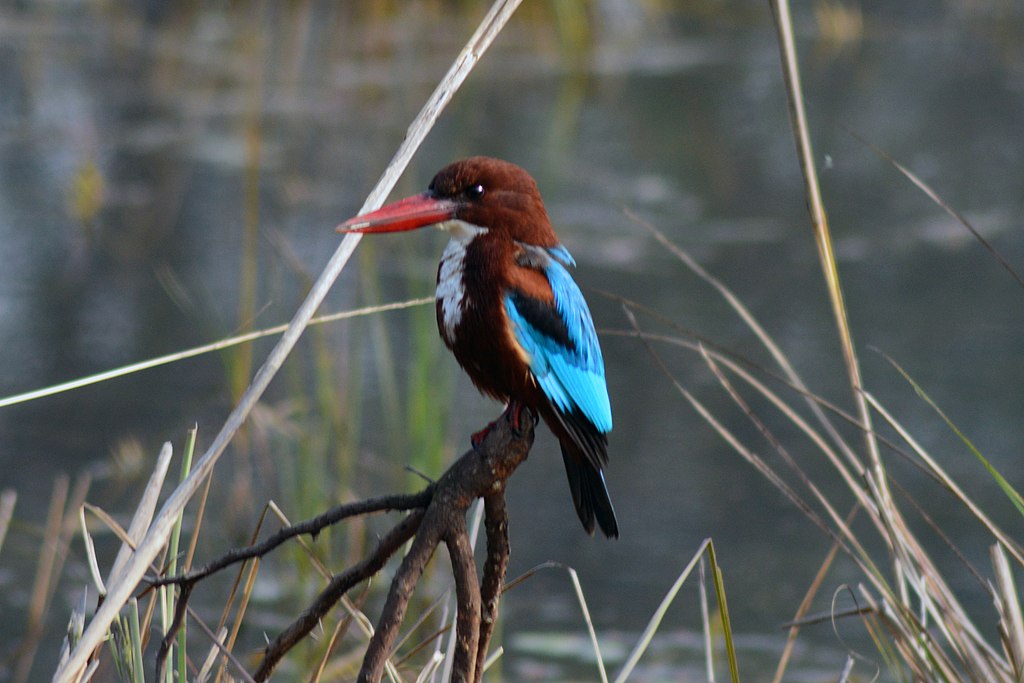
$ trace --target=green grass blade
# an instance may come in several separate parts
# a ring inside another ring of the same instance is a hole
[[[655,611],[615,680],[615,683],[624,683],[635,668],[639,660],[646,650],[660,625],[669,607],[704,553],[711,543],[710,537],[702,542],[689,562],[680,574]]]
[[[178,679],[180,683],[187,683],[187,654],[186,650],[187,634],[187,620],[182,620],[177,637],[177,650],[176,654]],[[178,574],[178,560],[180,537],[184,511],[179,514],[171,535],[169,550],[169,574]],[[186,438],[180,480],[184,480],[191,470],[198,428],[196,424],[189,430]],[[169,613],[173,615],[175,593],[173,587],[168,586],[167,604]],[[167,683],[174,683],[173,669],[168,668],[167,675]]]
[[[987,459],[973,443],[909,374],[905,369],[892,358],[883,353],[884,357],[911,386],[919,397],[927,403],[971,452],[987,471],[1022,516],[1024,516],[1024,499]]]
[[[721,570],[717,560],[713,544],[709,538],[708,545],[708,550],[718,603],[722,620],[723,633],[725,640],[727,657],[729,664],[732,683],[739,683],[739,674],[731,628],[731,622],[727,606],[726,595]]]
[[[138,608],[138,604],[136,598],[131,598],[128,603],[129,629],[129,633],[131,652],[131,663],[132,667],[131,676],[132,683],[145,683],[142,650],[142,641]]]

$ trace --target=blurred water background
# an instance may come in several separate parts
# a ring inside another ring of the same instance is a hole
[[[555,443],[545,432],[510,486],[513,577],[549,559],[576,567],[610,663],[623,655],[702,539],[713,537],[724,571],[744,681],[768,680],[784,640],[784,630],[828,548],[828,540],[693,413],[637,341],[612,332],[629,328],[619,304],[592,291],[600,288],[638,301],[702,335],[766,364],[753,338],[723,302],[623,212],[628,209],[660,229],[734,289],[780,343],[814,391],[843,406],[852,405],[808,219],[789,123],[771,15],[765,2],[672,3],[654,0],[605,0],[591,3],[527,2],[458,94],[394,193],[419,192],[441,165],[470,153],[506,157],[534,173],[601,330],[615,420],[608,477],[623,532],[617,543],[584,536],[572,511]],[[6,396],[287,320],[339,240],[332,228],[357,210],[418,110],[486,10],[485,2],[409,2],[23,2],[0,4],[0,395]],[[1018,539],[1022,524],[980,465],[873,347],[899,360],[1018,489],[1022,484],[1023,291],[967,232],[849,132],[860,134],[904,163],[964,214],[1018,270],[1024,269],[1024,8],[1011,0],[888,3],[816,0],[795,7],[810,125],[866,385]],[[245,540],[265,499],[276,499],[296,521],[337,502],[416,486],[407,464],[434,476],[501,407],[479,397],[442,348],[429,307],[319,327],[308,334],[218,472],[200,560]],[[210,440],[271,341],[0,410],[0,487],[18,491],[14,523],[0,555],[0,642],[15,644],[21,634],[51,490],[59,473],[93,475],[90,502],[127,516],[164,439],[180,449],[186,429],[198,422],[200,448]],[[506,680],[593,680],[585,631],[565,573],[548,569],[515,589],[503,604]],[[365,240],[323,308],[330,311],[430,294],[444,236],[416,233]],[[703,671],[695,584],[691,581],[673,607],[637,680],[700,680]],[[935,485],[889,453],[896,478],[921,499],[972,560],[987,567],[987,542]],[[696,355],[663,347],[675,376],[762,453],[770,450]],[[69,608],[88,580],[82,545],[75,540],[52,604],[31,680],[48,679]],[[249,638],[256,648],[295,613],[296,592],[284,560],[261,584]],[[803,632],[791,681],[834,679],[847,653],[828,622]],[[988,598],[937,540],[936,553],[983,615]],[[782,420],[771,423],[813,474],[829,471]],[[858,573],[840,559],[814,606],[828,612],[834,592]],[[336,539],[335,571],[359,544]],[[850,620],[837,628],[854,643],[863,629]]]

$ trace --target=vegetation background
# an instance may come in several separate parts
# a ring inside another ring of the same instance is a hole
[[[723,299],[642,225],[648,222],[733,289],[774,338],[813,392],[852,412],[849,385],[808,218],[771,13],[761,2],[682,4],[624,1],[525,3],[458,94],[399,184],[398,193],[417,191],[448,160],[477,152],[510,158],[535,174],[602,329],[616,421],[609,478],[625,532],[616,544],[579,534],[550,439],[543,437],[510,487],[514,576],[550,560],[576,567],[609,667],[623,660],[669,587],[706,536],[714,539],[726,581],[743,680],[771,680],[796,609],[828,552],[831,541],[700,418],[665,376],[666,369],[738,438],[779,467],[783,456],[732,399],[700,354],[655,344],[656,361],[611,293],[651,308],[683,331],[637,311],[640,328],[676,339],[704,338],[770,367],[763,345]],[[17,3],[0,7],[0,254],[0,394],[6,396],[286,321],[338,241],[332,226],[355,212],[420,107],[486,10],[482,3],[425,1],[408,3]],[[963,489],[953,497],[904,457],[883,448],[889,471],[987,579],[991,536],[959,502],[968,494],[1017,539],[1021,515],[983,464],[875,347],[899,362],[1014,489],[1020,489],[1020,287],[970,231],[855,135],[880,147],[937,190],[1012,265],[1022,263],[1022,11],[1012,2],[861,3],[818,0],[794,8],[809,123],[864,385]],[[340,501],[419,485],[406,464],[433,476],[499,408],[476,395],[438,343],[429,305],[311,328],[217,471],[196,556],[207,559],[250,538],[267,500],[298,521]],[[3,678],[40,681],[52,673],[68,612],[91,582],[78,521],[81,499],[126,524],[165,439],[180,453],[194,423],[202,451],[273,342],[263,341],[0,410],[0,484],[8,493],[0,567]],[[510,680],[594,678],[593,655],[570,583],[562,570],[544,570],[517,587],[504,603],[502,670]],[[442,236],[418,235],[364,243],[323,307],[331,312],[430,295]],[[254,652],[312,595],[321,581],[303,552],[293,548],[259,568],[237,651]],[[858,650],[854,675],[899,680],[901,668],[874,649],[861,620],[845,619],[802,629],[792,670],[808,678],[836,676]],[[697,586],[688,581],[635,675],[644,680],[701,679],[706,664]],[[779,415],[759,392],[744,389],[755,411],[844,515],[855,498],[788,415]],[[919,516],[906,513],[988,642],[999,643],[991,596]],[[863,571],[840,555],[813,601],[812,612],[845,611]],[[371,522],[321,536],[313,552],[335,571],[384,527]],[[119,544],[98,514],[84,515],[106,570]],[[424,613],[443,595],[447,579],[442,569],[421,593]],[[205,588],[214,623],[230,578]],[[863,522],[854,531],[883,559],[886,544]],[[838,419],[836,428],[858,453],[864,452],[859,431]],[[909,452],[908,443],[876,416],[883,434]],[[786,401],[807,415],[799,396],[789,391]],[[358,652],[354,634],[341,652]]]

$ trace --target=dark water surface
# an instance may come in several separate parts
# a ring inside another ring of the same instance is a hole
[[[723,346],[768,363],[753,337],[721,299],[623,213],[625,208],[659,228],[735,291],[774,337],[813,390],[846,408],[851,402],[802,193],[769,9],[757,1],[693,12],[656,3],[623,0],[592,4],[576,18],[528,2],[459,92],[395,192],[418,192],[441,164],[472,153],[506,157],[534,173],[601,328],[615,421],[608,478],[623,530],[618,542],[587,538],[577,527],[554,442],[546,432],[510,485],[514,576],[550,559],[576,568],[613,670],[703,538],[713,537],[722,562],[745,681],[769,680],[784,638],[777,625],[790,619],[829,546],[824,536],[697,417],[637,340],[613,334],[629,328],[620,306],[592,289],[632,298]],[[475,3],[269,3],[137,5],[27,2],[0,6],[0,397],[28,390],[287,320],[338,241],[332,227],[356,211],[414,116],[484,12]],[[853,4],[830,25],[823,4],[796,7],[809,119],[866,386],[1013,536],[1022,524],[975,459],[873,348],[899,361],[1014,486],[1021,487],[1024,292],[967,231],[853,136],[853,130],[906,164],[963,214],[1019,272],[1024,269],[1024,13],[1013,3]],[[222,538],[201,551],[205,559],[247,536],[263,499],[283,500],[296,520],[333,502],[408,487],[406,450],[430,442],[449,460],[500,407],[480,398],[442,350],[428,309],[333,325],[302,345],[271,390],[248,457],[225,457],[225,483],[214,497],[230,509]],[[15,522],[0,553],[0,640],[12,644],[21,631],[50,492],[57,473],[94,473],[90,502],[127,515],[164,439],[179,445],[196,421],[205,446],[232,405],[230,375],[240,356],[207,356],[0,411],[0,487],[18,491]],[[516,589],[504,603],[505,674],[509,680],[595,679],[583,625],[565,572],[548,569]],[[417,233],[366,240],[323,308],[332,311],[430,293],[443,237]],[[323,506],[310,496],[294,432],[314,429],[324,348],[340,394],[327,410],[345,424],[356,462],[323,474]],[[692,579],[671,609],[637,680],[701,680],[700,609]],[[753,448],[773,460],[770,448],[694,353],[658,346],[676,377]],[[895,475],[987,574],[987,539],[940,489],[888,452]],[[69,605],[88,581],[81,541],[74,540],[32,678],[48,679]],[[804,633],[791,680],[832,679],[844,666],[845,648],[826,623]],[[851,504],[820,455],[755,397],[748,396],[811,475],[832,487],[839,510]],[[937,542],[936,554],[987,633],[995,634],[987,596]],[[834,592],[859,574],[842,559],[826,580],[813,611],[828,611]],[[272,634],[292,612],[253,619]],[[676,333],[649,317],[640,324],[659,333]],[[841,629],[855,643],[862,628],[852,622]],[[270,347],[259,342],[252,352],[257,365]]]

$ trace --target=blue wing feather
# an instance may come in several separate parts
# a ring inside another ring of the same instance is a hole
[[[571,413],[578,409],[602,434],[612,430],[612,417],[605,379],[603,360],[592,318],[582,293],[562,263],[573,263],[572,257],[566,249],[560,245],[547,251],[552,258],[547,259],[543,269],[553,290],[555,304],[554,308],[564,327],[571,345],[545,332],[544,325],[535,324],[516,302],[516,297],[510,293],[504,296],[505,307],[516,339],[529,356],[531,370],[543,392],[561,412]]]

